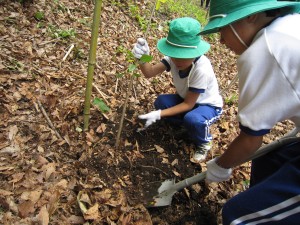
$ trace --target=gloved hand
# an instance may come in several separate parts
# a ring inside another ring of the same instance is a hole
[[[161,119],[161,110],[156,110],[158,111],[151,111],[150,113],[142,115],[139,115],[138,118],[142,119],[146,119],[145,128],[146,128],[152,124],[156,122],[156,121]]]
[[[133,49],[132,52],[135,58],[140,59],[144,54],[149,55],[150,51],[148,44],[146,40],[142,38],[138,38],[137,43],[135,44]]]
[[[223,181],[228,180],[231,175],[232,171],[232,169],[231,168],[227,169],[220,167],[216,162],[218,159],[218,157],[215,158],[207,162],[206,182],[206,183],[219,182]]]

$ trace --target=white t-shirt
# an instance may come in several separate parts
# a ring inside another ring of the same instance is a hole
[[[168,62],[173,79],[174,84],[177,92],[183,99],[186,95],[189,90],[195,92],[200,93],[196,103],[204,105],[205,104],[217,107],[223,107],[223,102],[222,98],[219,93],[219,89],[218,85],[213,69],[209,60],[204,54],[195,62],[193,62],[192,68],[187,76],[183,77],[180,77],[179,71],[173,62],[170,57],[166,56],[163,58]]]
[[[289,119],[294,122],[297,127],[300,127],[300,28],[300,14],[294,14],[278,18],[267,27],[259,31],[249,48],[239,57],[237,64],[239,76],[239,92],[238,119],[241,125],[253,131],[255,135],[261,135],[262,130],[267,130],[267,132],[278,122]]]

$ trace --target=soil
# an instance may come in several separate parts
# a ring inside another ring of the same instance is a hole
[[[188,138],[187,132],[183,129],[170,125],[164,121],[160,121],[147,129],[140,132],[136,131],[141,127],[139,123],[133,125],[129,122],[125,123],[122,139],[126,141],[125,148],[121,148],[119,154],[119,161],[113,165],[108,165],[107,160],[109,153],[102,150],[93,154],[81,164],[90,171],[94,171],[100,175],[101,179],[110,186],[114,185],[116,177],[121,178],[125,178],[131,182],[125,184],[123,189],[126,193],[130,206],[142,203],[147,208],[154,224],[217,224],[217,219],[216,215],[208,205],[202,201],[209,192],[208,188],[203,181],[199,183],[197,188],[187,187],[185,191],[179,191],[173,195],[172,202],[169,206],[157,207],[151,207],[150,204],[158,193],[158,189],[165,180],[172,179],[176,182],[189,177],[193,176],[202,171],[201,165],[190,161],[193,152],[194,146]],[[108,141],[108,145],[113,144]]]

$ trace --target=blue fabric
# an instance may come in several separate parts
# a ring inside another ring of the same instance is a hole
[[[237,195],[231,199],[224,205],[222,214],[223,218],[223,225],[230,225],[260,224],[265,225],[300,225],[300,142],[298,142],[278,149],[252,161],[251,185],[249,189]]]
[[[205,93],[205,90],[203,89],[199,89],[191,87],[189,87],[189,91],[199,93]]]
[[[270,129],[265,129],[256,131],[244,126],[240,123],[239,122],[239,126],[242,131],[249,135],[254,136],[262,136],[270,132]]]
[[[197,104],[191,111],[178,115],[170,117],[164,118],[166,120],[174,124],[179,125],[183,125],[187,130],[189,135],[196,145],[200,145],[208,142],[212,140],[212,137],[209,130],[210,125],[218,119],[222,113],[222,109],[220,108],[207,105],[201,105]],[[163,94],[158,96],[158,97],[154,103],[155,109],[164,109],[172,107],[181,103],[185,100],[176,94]]]
[[[168,73],[171,69],[170,64],[164,59],[161,60],[161,62],[166,66],[166,70]]]

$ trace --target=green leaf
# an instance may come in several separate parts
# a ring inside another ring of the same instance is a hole
[[[143,64],[144,63],[149,62],[154,58],[152,56],[144,54],[143,56],[142,54],[142,58],[141,56],[140,60]]]
[[[93,104],[99,108],[102,113],[105,113],[109,111],[110,110],[108,106],[100,99],[99,98],[95,98],[93,102]]]
[[[35,19],[37,19],[39,21],[43,19],[44,19],[44,13],[42,12],[36,12],[34,15]]]
[[[137,67],[136,65],[132,64],[130,64],[128,68],[129,73],[130,72],[134,71]]]
[[[141,75],[137,73],[134,73],[133,76],[139,78],[137,77],[141,77]]]
[[[117,73],[116,76],[118,78],[120,78],[124,75],[121,73]]]

